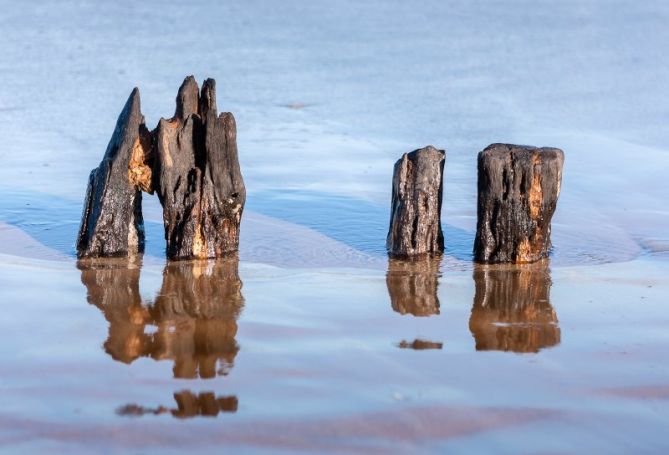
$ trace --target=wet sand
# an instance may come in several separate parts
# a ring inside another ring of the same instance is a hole
[[[663,2],[439,2],[336,1],[322,6],[291,0],[279,3],[212,4],[210,14],[195,14],[201,5],[42,3],[2,5],[0,121],[0,326],[0,453],[179,453],[197,451],[340,453],[664,453],[668,451],[669,254],[668,117],[662,99],[668,98],[667,5]],[[219,108],[235,113],[239,130],[240,159],[248,191],[239,256],[222,261],[165,263],[161,213],[155,198],[144,196],[147,254],[134,260],[76,262],[73,249],[88,172],[98,164],[123,101],[138,84],[148,126],[173,108],[173,88],[190,73],[219,81]],[[566,157],[562,190],[553,225],[551,260],[524,266],[476,266],[470,261],[476,218],[476,153],[493,141],[562,147]],[[442,218],[447,252],[441,259],[408,263],[387,260],[384,249],[389,213],[392,164],[402,153],[430,143],[447,149]]]
[[[50,262],[2,256],[2,301],[13,309],[0,323],[5,342],[2,347],[3,409],[0,413],[0,444],[10,450],[47,450],[81,454],[94,450],[170,451],[231,448],[260,453],[269,449],[360,452],[470,450],[510,453],[543,451],[551,453],[661,451],[666,447],[667,368],[663,359],[668,348],[666,297],[669,287],[668,262],[653,258],[593,267],[550,268],[549,263],[520,267],[485,267],[435,276],[431,267],[399,271],[391,264],[389,272],[360,269],[290,269],[230,260],[165,264],[120,261]],[[629,278],[630,264],[637,270],[638,278]]]

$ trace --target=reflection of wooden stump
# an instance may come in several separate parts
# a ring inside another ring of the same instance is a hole
[[[553,346],[560,342],[560,332],[556,313],[550,303],[549,297],[551,282],[547,263],[541,262],[535,264],[519,265],[480,265],[474,269],[474,279],[476,288],[473,307],[469,324],[470,329],[476,341],[476,350],[495,350],[521,352],[537,352],[541,349]]]
[[[155,336],[155,345],[152,355],[155,359],[170,358],[175,360],[174,375],[178,378],[210,378],[219,374],[226,375],[231,367],[239,349],[235,340],[237,329],[236,322],[244,302],[241,292],[242,284],[237,271],[237,257],[215,260],[184,261],[168,263],[163,274],[163,285],[151,311],[159,329]]]
[[[435,349],[440,350],[443,346],[443,342],[435,342],[427,340],[417,339],[411,342],[404,340],[398,343],[398,347],[402,349],[423,350],[430,350]]]
[[[401,314],[411,314],[415,316],[427,316],[439,314],[439,300],[437,294],[437,289],[441,257],[426,257],[414,260],[389,259],[386,281],[393,310]]]
[[[238,407],[238,399],[235,395],[227,396],[215,396],[214,392],[203,392],[196,394],[188,390],[184,390],[173,394],[178,408],[171,409],[165,406],[151,407],[147,407],[135,404],[129,404],[122,406],[116,410],[117,415],[124,416],[138,417],[146,415],[159,415],[167,413],[171,413],[174,417],[181,419],[190,418],[201,416],[206,417],[216,417],[220,412],[227,413],[233,413],[237,411]]]
[[[139,290],[139,267],[131,261],[118,259],[104,259],[80,261],[79,266],[82,271],[82,281],[88,289],[88,300],[102,311],[109,323],[109,336],[104,345],[106,351],[115,359],[129,364],[140,357],[150,357],[156,360],[170,359],[174,361],[174,376],[180,378],[206,378],[227,374],[233,363],[239,349],[235,339],[237,331],[237,319],[244,303],[241,291],[242,284],[237,271],[237,257],[200,261],[183,261],[168,263],[163,274],[163,286],[154,303],[141,304]],[[147,333],[146,326],[155,326],[158,330]]]
[[[551,246],[550,234],[551,228],[551,219],[555,209],[560,191],[564,155],[561,150],[553,148],[540,148],[501,144],[493,144],[478,154],[478,220],[474,251],[475,260],[482,263],[531,262],[547,257]]]
[[[89,303],[94,305],[100,309],[109,323],[109,336],[104,345],[105,350],[114,360],[129,364],[138,358],[145,355],[147,347],[150,343],[150,336],[145,333],[145,325],[150,322],[150,317],[147,307],[142,305],[139,287],[139,280],[141,263],[137,260],[132,258],[99,258],[80,260],[78,266],[81,271],[81,279],[88,292],[87,298]]]
[[[442,187],[445,152],[429,146],[404,155],[395,165],[393,178],[390,226],[387,238],[387,250],[392,257],[406,257],[427,254],[438,254],[443,252],[444,243],[440,220],[442,200]]]
[[[212,417],[216,416],[221,412],[236,412],[238,407],[238,400],[236,396],[215,397],[214,392],[203,392],[196,395],[188,390],[174,393],[174,398],[177,403],[178,409],[172,410],[172,415],[178,418],[189,418],[199,416],[207,416]]]
[[[140,187],[131,168],[132,155],[143,155],[150,150],[151,137],[144,123],[144,118],[141,113],[139,91],[135,88],[126,103],[117,121],[115,129],[100,165],[90,173],[83,214],[76,245],[78,257],[97,257],[128,256],[143,252],[144,248],[144,235]]]

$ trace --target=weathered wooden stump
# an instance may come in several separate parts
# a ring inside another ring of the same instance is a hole
[[[530,264],[513,265],[509,264],[477,265],[474,270],[475,292],[473,307],[469,323],[470,330],[475,339],[477,350],[495,350],[519,352],[537,352],[541,349],[559,344],[560,338],[557,315],[550,303],[551,278],[546,260]]]
[[[444,243],[440,220],[442,200],[443,171],[445,159],[445,152],[430,146],[403,155],[394,167],[390,224],[386,245],[390,257],[407,257],[428,254],[438,254],[443,252]]]
[[[151,141],[150,134],[146,128],[140,109],[140,100],[139,91],[135,87],[126,103],[118,119],[115,129],[100,165],[90,173],[81,224],[76,245],[78,257],[99,257],[128,256],[143,252],[144,248],[144,238],[143,219],[141,209],[141,188],[146,179],[141,173],[148,169],[137,165],[137,160],[149,153]]]
[[[564,156],[562,150],[554,148],[541,148],[503,144],[492,144],[478,154],[478,212],[477,231],[474,248],[474,257],[476,261],[484,263],[520,263],[533,262],[548,256],[551,245],[550,235],[551,229],[551,219],[556,207],[560,189]]]
[[[169,259],[210,258],[220,257],[238,250],[239,228],[246,195],[245,188],[238,161],[236,139],[236,125],[232,113],[217,114],[215,88],[215,81],[211,79],[206,80],[200,94],[195,78],[188,76],[179,90],[175,115],[169,120],[161,119],[155,133],[154,185],[163,207],[167,255]]]
[[[394,259],[389,259],[388,269],[386,277],[387,286],[393,310],[401,314],[410,314],[416,316],[428,316],[439,314],[440,303],[437,294],[437,290],[441,257],[434,257],[426,256],[414,260]]]
[[[167,256],[171,259],[200,259],[220,257],[238,251],[239,229],[246,193],[238,161],[235,120],[231,113],[217,114],[214,79],[205,80],[201,93],[193,77],[189,75],[179,89],[175,115],[169,120],[161,119],[156,129],[150,133],[146,128],[140,109],[138,89],[134,90],[118,120],[116,128],[100,166],[91,172],[77,247],[78,257],[128,256],[144,251],[144,236],[141,206],[141,191],[152,193],[156,190],[163,207]]]

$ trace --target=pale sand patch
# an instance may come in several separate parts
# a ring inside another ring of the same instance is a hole
[[[49,260],[62,260],[67,257],[56,250],[44,245],[17,227],[4,223],[0,222],[0,254],[4,254],[29,258]]]

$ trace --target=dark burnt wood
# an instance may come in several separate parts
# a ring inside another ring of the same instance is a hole
[[[140,93],[135,87],[126,103],[117,121],[115,129],[100,165],[91,171],[84,204],[82,219],[76,246],[78,257],[100,257],[131,256],[144,251],[144,233],[141,206],[141,188],[151,189],[145,185],[150,179],[150,168],[142,164],[150,153],[151,139],[140,110]]]
[[[477,230],[474,248],[474,257],[477,262],[486,263],[522,263],[533,262],[548,256],[551,246],[551,220],[555,210],[560,190],[564,157],[562,150],[555,148],[541,148],[504,144],[493,144],[478,154],[478,211]]]

